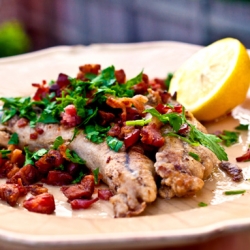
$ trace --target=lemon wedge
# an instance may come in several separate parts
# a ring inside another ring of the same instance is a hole
[[[203,48],[192,56],[175,72],[170,84],[170,93],[173,94],[177,91],[177,101],[181,103],[185,108],[193,113],[196,118],[202,121],[206,121],[213,120],[227,113],[245,100],[250,82],[250,61],[249,56],[245,47],[239,40],[232,38],[225,38],[215,42],[208,46]]]

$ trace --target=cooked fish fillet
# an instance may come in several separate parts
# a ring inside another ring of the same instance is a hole
[[[185,142],[178,138],[169,136],[165,138],[165,144],[159,150],[156,154],[156,161],[155,166],[156,172],[161,178],[161,186],[159,190],[160,196],[164,198],[171,198],[175,196],[179,197],[186,196],[191,196],[195,194],[202,189],[204,183],[204,179],[208,178],[214,168],[219,162],[217,158],[214,153],[205,147],[201,145],[197,146],[193,146]],[[200,157],[200,161],[196,160],[188,154],[190,152],[194,153]]]
[[[115,194],[111,199],[111,203],[113,204],[115,217],[127,217],[141,213],[145,208],[147,203],[153,202],[156,198],[157,194],[157,190],[154,178],[154,166],[151,160],[133,148],[128,152],[115,152],[109,149],[106,143],[96,144],[88,140],[83,133],[79,133],[73,141],[69,144],[69,148],[75,151],[80,157],[86,161],[86,165],[89,169],[93,170],[99,167],[99,172],[103,175],[103,180]],[[30,150],[36,150],[40,148],[49,148],[58,136],[62,136],[64,140],[69,142],[73,135],[73,129],[65,129],[58,125],[53,124],[49,125],[43,124],[39,124],[39,127],[46,131],[35,140],[30,140],[30,135],[35,130],[27,126],[20,128],[16,125],[17,118],[13,118],[8,122],[8,126],[0,125],[0,145],[5,146],[7,145],[9,134],[16,132],[19,136],[19,141],[20,147],[28,146]]]

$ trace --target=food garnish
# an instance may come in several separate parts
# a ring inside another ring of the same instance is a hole
[[[246,49],[241,42],[233,38],[225,38],[215,42],[208,46],[203,48],[191,57],[174,73],[169,90],[172,95],[177,91],[177,101],[184,105],[186,109],[193,113],[196,118],[204,121],[213,120],[222,116],[229,112],[235,107],[243,102],[246,97],[250,82],[250,61],[248,53]]]
[[[245,190],[232,190],[228,191],[225,191],[224,194],[227,195],[234,195],[243,194],[247,191]]]

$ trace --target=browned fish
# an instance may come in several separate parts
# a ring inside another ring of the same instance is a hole
[[[156,184],[154,178],[154,166],[152,161],[133,147],[127,152],[124,150],[117,152],[112,151],[108,146],[106,142],[96,144],[88,140],[83,133],[79,133],[73,141],[71,141],[74,131],[73,129],[66,129],[61,126],[53,124],[49,125],[43,124],[39,124],[39,128],[43,129],[44,133],[38,136],[37,140],[31,140],[30,136],[35,130],[28,125],[21,128],[17,126],[17,118],[15,117],[10,120],[6,126],[0,124],[0,145],[5,146],[7,145],[10,135],[15,132],[19,135],[19,147],[28,146],[30,150],[34,151],[41,148],[49,148],[58,136],[62,136],[65,142],[70,143],[68,148],[74,150],[80,157],[86,161],[86,166],[92,170],[99,168],[99,171],[103,177],[103,180],[115,194],[110,200],[114,207],[114,213],[115,217],[127,217],[141,213],[145,208],[147,203],[153,202],[156,198],[157,194]]]

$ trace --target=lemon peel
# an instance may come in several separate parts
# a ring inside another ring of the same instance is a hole
[[[173,94],[177,91],[177,101],[181,103],[185,108],[193,113],[196,118],[202,121],[208,121],[213,120],[229,112],[235,107],[243,102],[246,97],[250,82],[250,61],[249,56],[245,47],[239,40],[232,38],[225,38],[215,42],[208,46],[203,48],[192,56],[175,72],[170,84],[170,93]]]

